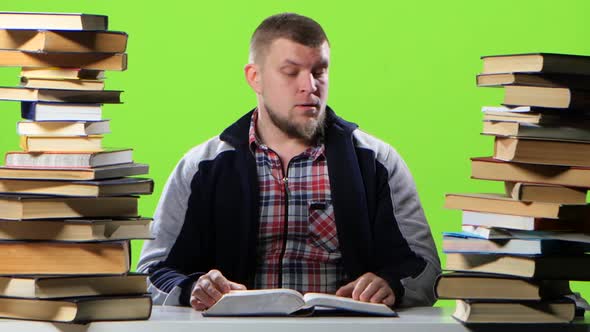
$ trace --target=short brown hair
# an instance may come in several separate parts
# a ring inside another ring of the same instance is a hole
[[[273,41],[280,38],[285,38],[309,47],[319,47],[325,42],[329,42],[327,37],[323,29],[319,23],[308,17],[292,13],[282,13],[268,17],[257,27],[252,36],[250,43],[250,62],[257,62],[260,58],[260,56],[265,54]]]

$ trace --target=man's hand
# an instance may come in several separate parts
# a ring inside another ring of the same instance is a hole
[[[244,285],[227,280],[220,271],[214,269],[199,278],[193,285],[190,301],[191,306],[196,310],[200,311],[207,309],[217,302],[221,298],[223,294],[227,293],[231,290],[247,290]]]
[[[386,281],[373,273],[369,272],[364,274],[357,279],[341,287],[336,293],[337,296],[350,297],[355,300],[359,300],[364,302],[379,303],[383,303],[391,307],[395,302],[395,294]]]

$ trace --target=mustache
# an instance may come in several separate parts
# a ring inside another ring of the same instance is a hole
[[[296,106],[305,106],[320,107],[321,103],[319,99],[317,100],[313,100],[300,103],[297,103]]]

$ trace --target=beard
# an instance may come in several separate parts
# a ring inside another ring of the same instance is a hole
[[[301,124],[295,123],[289,116],[285,117],[281,116],[265,104],[265,108],[271,122],[288,136],[294,138],[302,139],[309,143],[315,141],[318,137],[323,136],[324,131],[325,117],[326,114],[325,109],[320,110],[317,119]]]

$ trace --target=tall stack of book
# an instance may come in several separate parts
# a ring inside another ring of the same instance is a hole
[[[14,13],[0,12],[0,66],[22,67],[20,87],[0,87],[0,100],[21,101],[23,119],[17,125],[22,151],[6,152],[4,167],[0,168],[0,317],[58,322],[86,322],[98,320],[147,319],[152,311],[145,275],[130,273],[130,240],[150,238],[149,227],[150,219],[138,216],[138,194],[152,194],[153,184],[151,179],[134,177],[148,172],[148,165],[133,163],[132,149],[108,149],[102,147],[102,135],[109,133],[109,121],[102,118],[102,105],[106,103],[120,103],[120,91],[104,91],[104,70],[126,70],[126,49],[127,37],[125,33],[107,31],[107,17],[100,15],[43,13]]]
[[[445,208],[462,210],[462,232],[444,234],[443,248],[447,256],[446,270],[455,271],[441,276],[436,285],[438,298],[457,299],[454,317],[466,323],[559,323],[572,322],[577,311],[569,285],[569,280],[590,280],[590,255],[584,254],[590,250],[590,206],[586,202],[586,194],[590,184],[590,93],[590,57],[586,56],[541,53],[483,57],[484,66],[483,73],[477,76],[477,86],[504,88],[504,106],[483,108],[484,115],[483,134],[495,136],[493,157],[472,158],[472,178],[505,182],[505,192],[501,194],[446,194]]]

